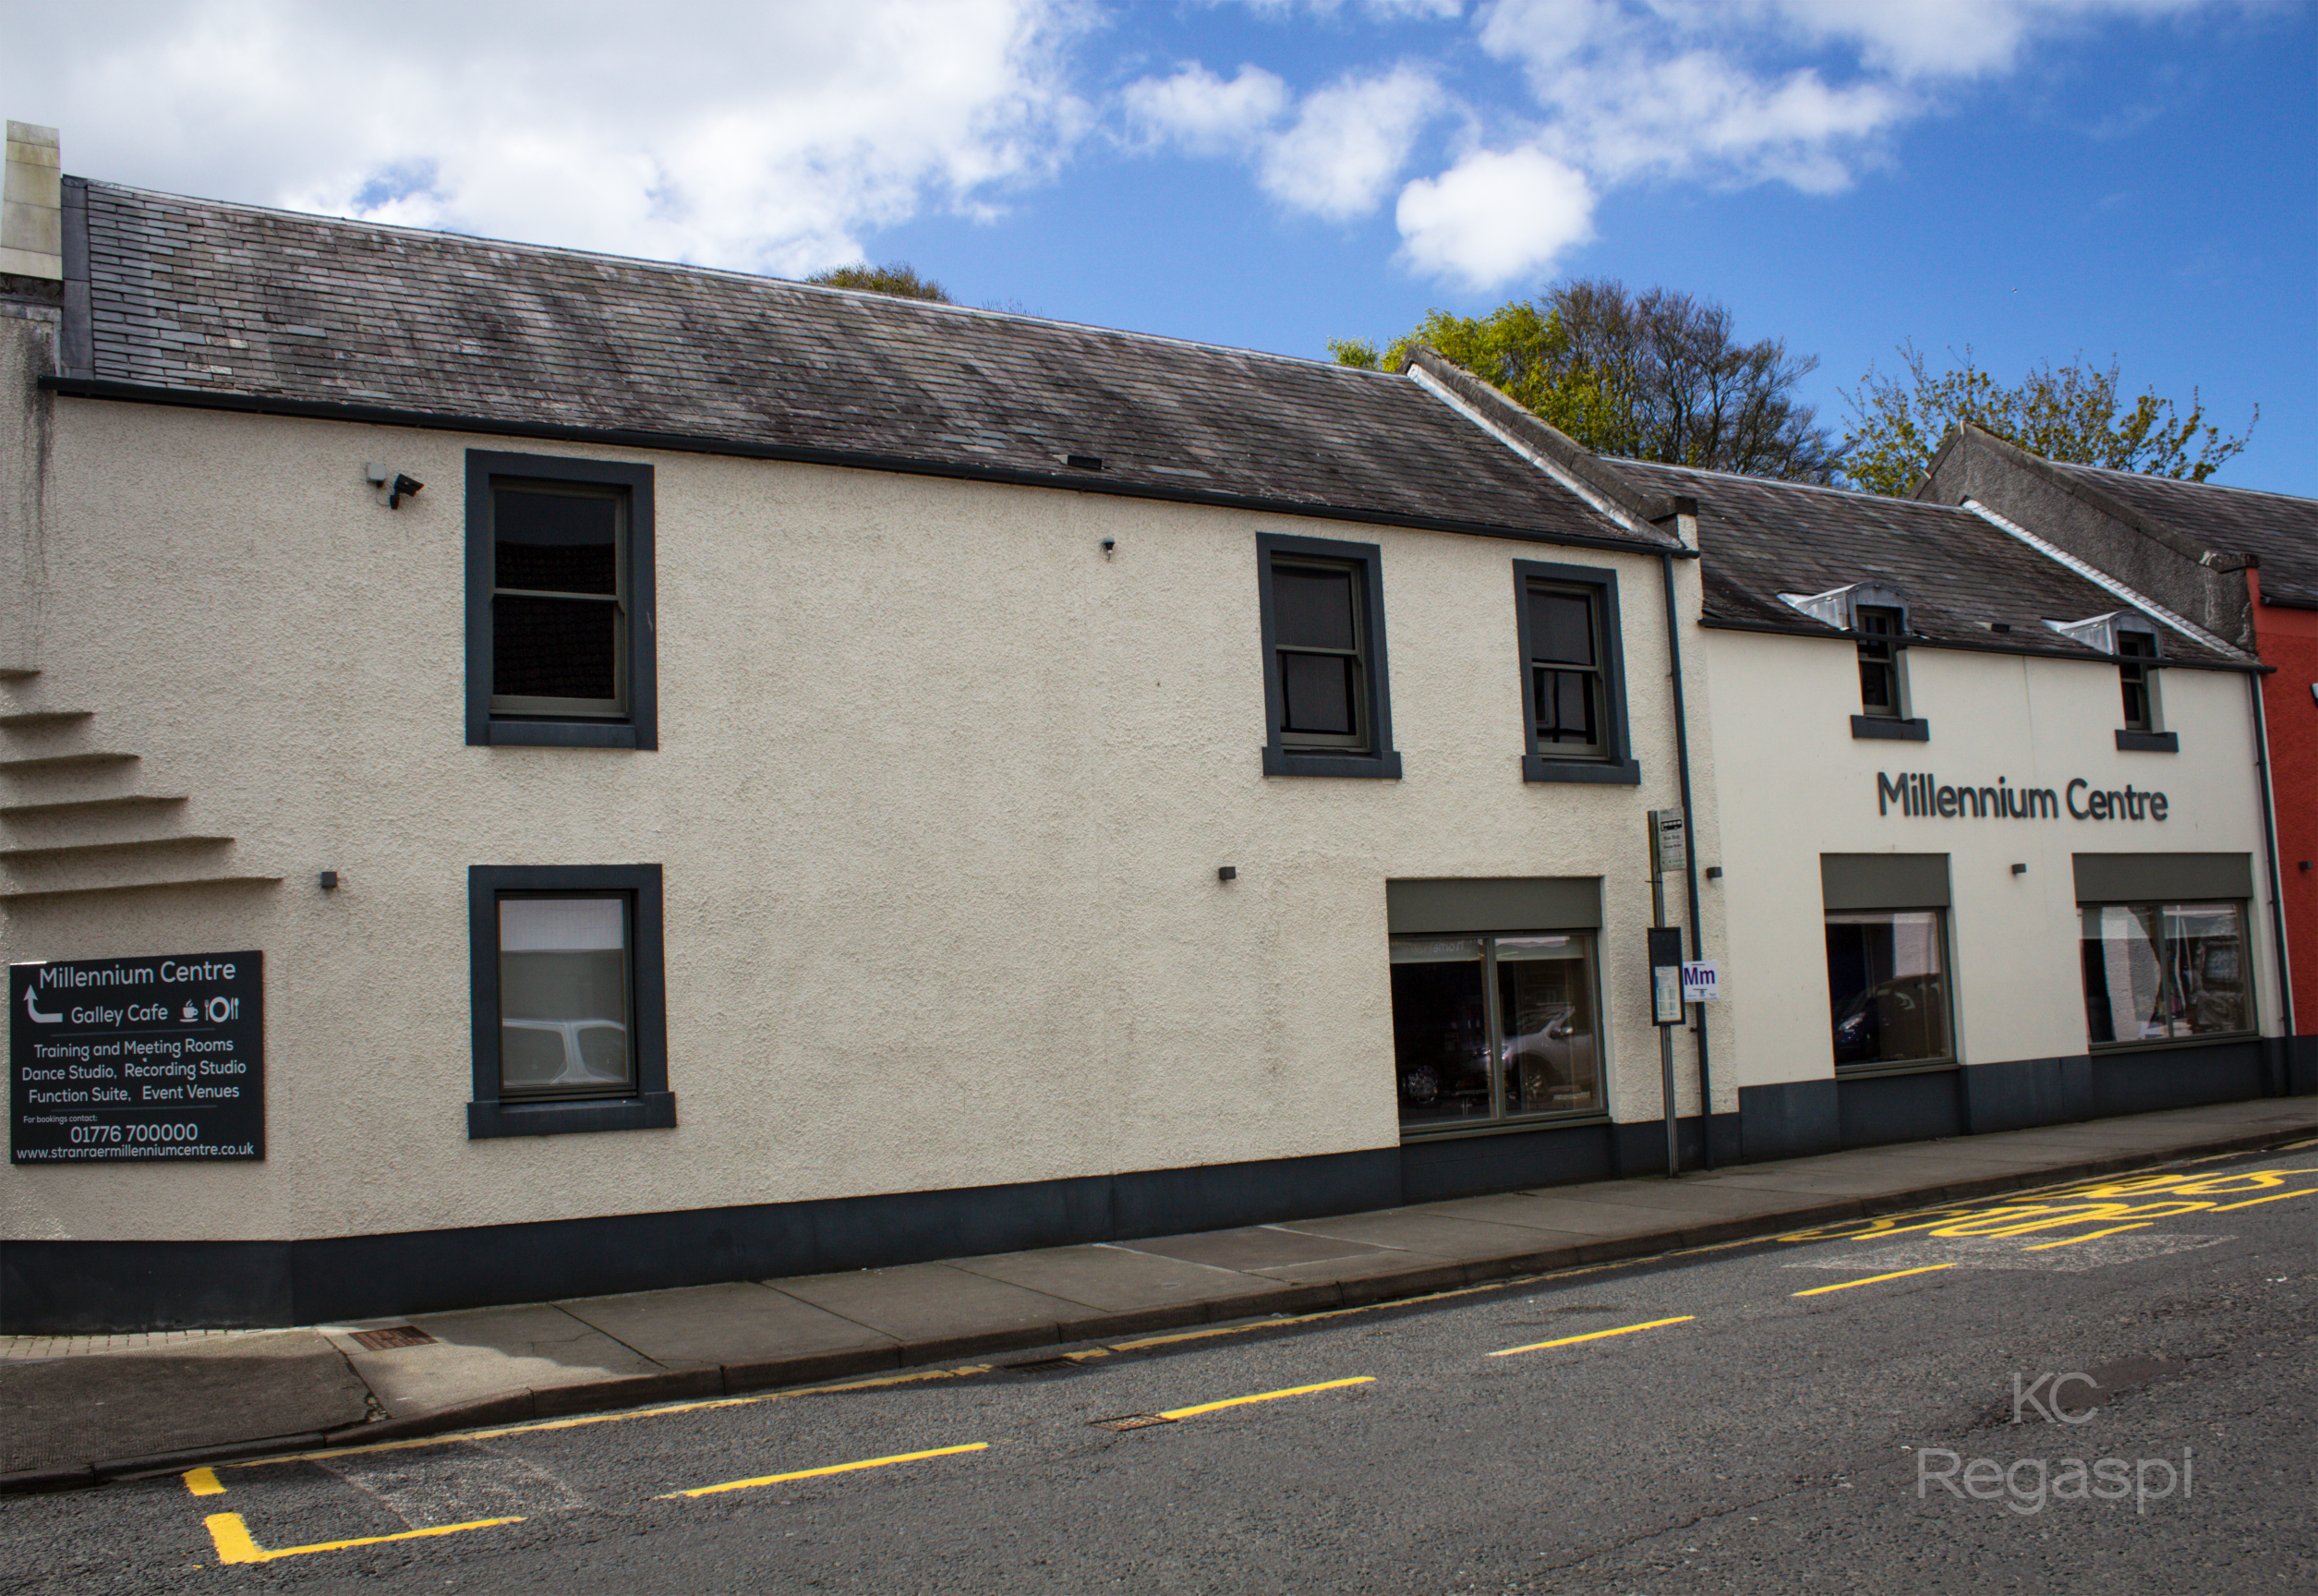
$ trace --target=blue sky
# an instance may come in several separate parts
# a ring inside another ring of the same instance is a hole
[[[1477,313],[1563,275],[1611,275],[1722,299],[1744,337],[1778,336],[1821,361],[1808,394],[1841,429],[1843,389],[1908,337],[1937,358],[1968,345],[2003,379],[2040,359],[2119,361],[2128,390],[2203,399],[2227,432],[2262,406],[2252,447],[2215,479],[2318,495],[2318,6],[2298,0],[1231,0],[1123,6],[1083,0],[851,0],[846,6],[673,0],[648,14],[606,1],[295,5],[283,0],[91,0],[27,19],[0,65],[0,112],[62,127],[68,171],[180,191],[792,276],[852,259],[909,260],[970,303],[1314,357],[1331,336],[1393,337],[1434,307]]]

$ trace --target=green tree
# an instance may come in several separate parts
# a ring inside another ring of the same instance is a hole
[[[1595,279],[1552,285],[1534,302],[1515,300],[1479,319],[1432,310],[1420,326],[1385,350],[1354,340],[1332,340],[1330,349],[1341,363],[1397,370],[1410,347],[1421,342],[1487,380],[1585,445],[1603,453],[1745,474],[1824,483],[1832,479],[1836,456],[1813,408],[1796,398],[1796,386],[1817,366],[1816,358],[1790,357],[1781,339],[1738,344],[1726,307],[1675,291],[1654,287],[1635,295],[1615,280]]]
[[[2030,369],[2017,385],[2004,386],[1978,366],[1969,345],[1960,363],[1938,374],[1911,341],[1898,346],[1905,375],[1885,375],[1871,366],[1857,390],[1842,393],[1856,423],[1843,436],[1842,473],[1854,487],[1895,497],[1910,496],[1924,479],[1933,455],[1960,422],[1967,420],[2046,459],[2202,482],[2245,448],[2260,414],[2257,405],[2245,433],[2227,438],[2208,423],[2196,388],[2186,418],[2151,388],[2120,412],[2120,371],[2115,357],[2106,370],[2077,361],[2056,369],[2049,361]]]
[[[955,302],[939,282],[921,276],[907,261],[875,266],[865,262],[835,268],[808,276],[804,281],[811,284],[838,287],[948,304]]]

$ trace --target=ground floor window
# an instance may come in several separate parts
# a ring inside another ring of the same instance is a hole
[[[1404,1130],[1440,1130],[1541,1115],[1600,1112],[1604,1106],[1600,1063],[1593,936],[1585,933],[1459,937],[1401,937],[1391,941],[1392,994],[1400,1115]]]
[[[498,898],[501,1094],[501,1099],[628,1095],[635,1091],[632,1032],[632,900],[630,894],[542,894],[501,893]]]
[[[2089,1040],[2094,1046],[2247,1033],[2254,1030],[2241,902],[2083,904],[2081,945]]]
[[[1827,913],[1826,930],[1834,1062],[1840,1067],[1938,1062],[1952,1058],[1950,998],[1944,967],[1944,914],[1938,910],[1867,910]]]

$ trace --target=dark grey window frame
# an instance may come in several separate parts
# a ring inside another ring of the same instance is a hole
[[[2120,680],[2120,700],[2137,689],[2143,707],[2143,724],[2135,726],[2129,712],[2122,717],[2126,723],[2115,733],[2115,746],[2120,751],[2179,753],[2178,732],[2162,730],[2157,675],[2165,663],[2161,636],[2152,628],[2119,626],[2114,633]],[[2150,651],[2144,655],[2127,654],[2124,644],[2129,635],[2147,638]]]
[[[1267,739],[1262,756],[1264,776],[1399,779],[1402,775],[1401,755],[1393,747],[1384,609],[1381,580],[1380,546],[1260,532],[1257,536],[1260,622],[1265,697]],[[1281,731],[1285,702],[1276,649],[1273,591],[1273,566],[1276,557],[1350,566],[1358,572],[1361,624],[1366,643],[1364,664],[1372,747],[1358,753],[1323,751],[1284,744]]]
[[[653,864],[558,866],[474,865],[468,869],[473,1095],[467,1108],[470,1140],[675,1127],[676,1101],[668,1085],[662,867]],[[501,1095],[499,898],[501,893],[622,892],[631,897],[631,1044],[637,1090],[633,1097],[503,1100]]]
[[[1963,1066],[1958,1027],[1959,999],[1955,964],[1955,919],[1952,902],[1950,854],[1821,854],[1822,919],[1829,913],[1861,912],[1936,913],[1939,917],[1938,948],[1947,1008],[1946,1025],[1949,1052],[1944,1057],[1893,1062],[1830,1063],[1837,1080],[1959,1070]]]
[[[1913,707],[1903,656],[1911,635],[1908,607],[1903,602],[1855,606],[1851,614],[1853,636],[1863,671],[1862,712],[1850,717],[1853,739],[1928,742],[1928,722],[1907,713]],[[1883,647],[1889,658],[1875,662],[1889,673],[1893,703],[1880,712],[1865,704],[1864,669],[1870,661],[1866,650],[1872,646]],[[1893,616],[1896,629],[1890,633],[1870,633],[1860,622],[1860,613],[1866,610]]]
[[[1513,564],[1525,748],[1522,765],[1524,782],[1637,785],[1641,776],[1630,743],[1616,571],[1612,569],[1515,560]],[[1543,750],[1538,741],[1528,594],[1531,583],[1592,589],[1599,606],[1602,753],[1576,757]]]
[[[654,469],[650,465],[470,449],[466,453],[466,743],[471,745],[524,745],[651,750],[657,748],[655,557],[653,502]],[[494,583],[491,493],[494,484],[504,479],[583,484],[624,490],[627,521],[622,583],[628,604],[624,665],[628,713],[622,719],[513,716],[492,711],[492,593]]]

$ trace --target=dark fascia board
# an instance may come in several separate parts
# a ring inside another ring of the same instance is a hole
[[[543,439],[606,446],[767,460],[1041,488],[1574,547],[1696,558],[1697,550],[1633,538],[1596,537],[1557,531],[1186,488],[1100,479],[1083,471],[1045,472],[857,451],[763,443],[704,435],[586,426],[232,393],[213,393],[93,378],[42,376],[40,388],[61,396],[149,404],[513,438]]]
[[[2017,468],[2036,477],[2109,518],[2133,529],[2202,568],[2225,573],[2260,565],[2253,554],[2215,549],[2141,513],[2093,483],[2064,473],[2050,461],[1969,421],[1961,423],[1934,457],[1926,477],[1914,496],[1922,500],[1939,465],[1953,448],[1984,447]]]
[[[1905,640],[1910,648],[1986,653],[2064,661],[2115,665],[2117,658],[2090,650],[2069,652],[2024,647],[2019,644],[1983,643],[1914,635]],[[1795,626],[1702,615],[1698,624],[1703,628],[1855,643],[1857,634],[1803,623]],[[2264,664],[2242,664],[2227,660],[2186,659],[2168,655],[2160,662],[2167,670],[2204,670],[2262,675],[2275,673],[2279,667]]]
[[[1515,435],[1646,526],[1660,522],[1674,514],[1672,495],[1643,495],[1592,452],[1494,386],[1428,346],[1419,344],[1411,349],[1402,369],[1419,369],[1489,416],[1491,420]],[[1668,552],[1696,553],[1673,537],[1667,538],[1663,546]]]

